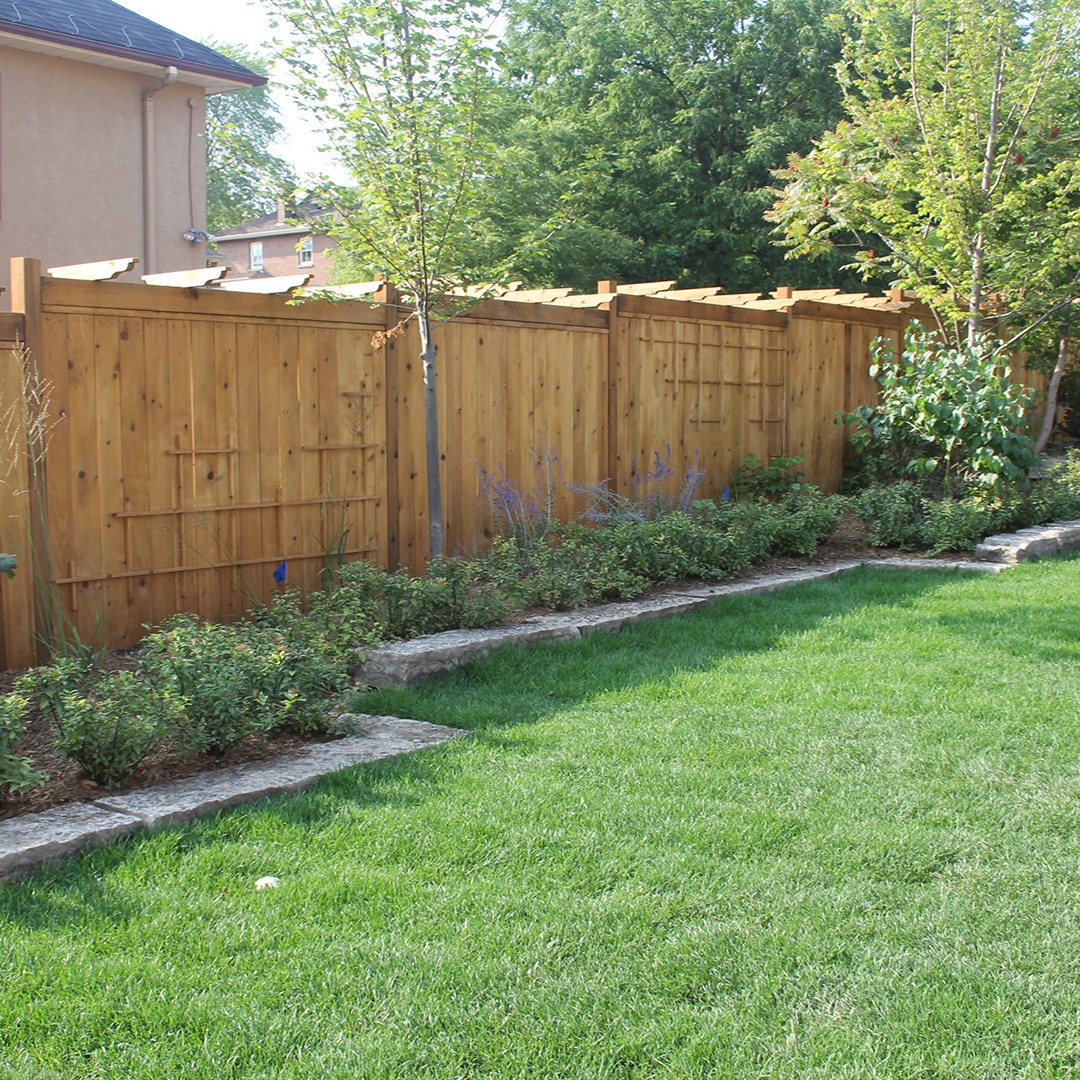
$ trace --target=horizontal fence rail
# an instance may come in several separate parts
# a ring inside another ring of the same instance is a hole
[[[36,259],[12,259],[12,313],[0,314],[0,412],[7,417],[7,481],[0,487],[1,549],[19,557],[17,576],[0,584],[1,663],[10,668],[36,661],[53,619],[63,618],[84,640],[116,647],[137,643],[149,625],[181,610],[224,620],[270,598],[280,579],[309,591],[341,558],[422,569],[427,557],[423,390],[418,333],[411,322],[394,334],[403,313],[389,283],[370,301],[290,303],[282,296],[43,277]],[[869,342],[883,335],[898,343],[912,311],[864,309],[802,299],[772,310],[613,291],[604,303],[585,307],[503,300],[485,300],[436,330],[446,551],[477,551],[490,539],[494,525],[482,494],[482,471],[533,487],[536,459],[565,481],[631,493],[659,456],[679,471],[696,462],[703,471],[701,497],[716,497],[746,456],[804,456],[806,478],[834,491],[842,478],[844,442],[834,415],[874,399],[876,387],[867,373]],[[24,342],[36,376],[49,390],[47,448],[37,478],[29,460],[15,343]],[[566,519],[581,511],[583,499],[564,484],[557,489],[556,511]]]

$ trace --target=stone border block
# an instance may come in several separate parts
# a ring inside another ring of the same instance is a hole
[[[488,655],[503,644],[511,643],[518,646],[527,647],[542,641],[559,641],[579,638],[581,634],[572,623],[551,621],[485,629],[448,631],[401,642],[394,642],[357,652],[365,658],[352,674],[360,684],[382,688],[403,688],[420,679],[454,669],[464,664]]]
[[[1006,564],[975,561],[976,560],[946,560],[919,558],[889,557],[878,560],[867,560],[863,565],[893,569],[907,570],[912,569],[944,570],[972,572],[999,573],[1008,568]]]
[[[651,619],[668,617],[683,614],[707,604],[710,600],[682,593],[664,593],[640,600],[610,603],[567,613],[561,616],[575,625],[581,635],[600,631],[615,632],[625,625]]]
[[[74,803],[0,822],[0,879],[19,877],[40,865],[72,854],[91,846],[104,844],[141,828],[143,824],[135,816],[86,803]]]
[[[353,765],[392,757],[464,735],[461,730],[392,717],[356,716],[355,735],[339,740],[310,746],[267,763],[254,763],[202,774],[141,790],[97,799],[94,806],[134,817],[144,828],[154,828],[180,823],[230,807],[275,795],[298,792],[311,786],[323,776]]]
[[[1015,533],[993,535],[986,538],[975,548],[975,555],[978,559],[1014,565],[1024,561],[1032,561],[1042,558],[1080,549],[1080,519],[1021,529]]]

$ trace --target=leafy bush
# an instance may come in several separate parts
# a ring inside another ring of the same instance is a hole
[[[1073,517],[1080,513],[1080,461],[1074,463],[1049,472],[1046,478],[1026,487],[1001,487],[994,493],[973,485],[952,496],[941,497],[930,485],[906,481],[885,485],[872,485],[850,499],[850,506],[866,527],[870,544],[924,550],[931,554],[969,550],[989,534]]]
[[[931,556],[946,551],[964,551],[972,549],[986,536],[998,530],[1005,517],[1005,512],[1000,504],[975,496],[970,496],[963,498],[946,498],[930,500],[923,507],[924,518],[921,529],[921,544]]]
[[[218,755],[250,735],[274,730],[292,723],[308,728],[325,685],[334,683],[334,672],[312,649],[291,649],[284,635],[271,628],[249,623],[235,626],[199,622],[193,615],[176,615],[144,640],[143,673],[178,697],[183,711],[178,721],[177,740],[183,748]]]
[[[25,733],[30,700],[25,694],[14,691],[0,697],[0,793],[17,793],[39,785],[45,782],[47,775],[32,769],[28,760],[16,754],[14,748]]]
[[[853,511],[866,528],[868,542],[874,546],[908,549],[918,548],[922,541],[922,490],[920,485],[912,481],[902,481],[892,484],[874,484],[852,497],[850,504]]]
[[[879,405],[861,407],[839,418],[851,426],[851,440],[863,478],[873,483],[899,479],[933,480],[948,489],[957,482],[994,490],[1003,484],[1026,484],[1029,470],[1038,460],[1032,439],[1023,431],[1034,393],[1011,382],[989,338],[980,338],[971,346],[949,348],[918,322],[910,324],[900,360],[893,357],[891,341],[879,339],[873,343],[871,374],[883,387]]]
[[[15,692],[25,695],[55,725],[59,723],[63,700],[66,694],[79,688],[92,670],[92,665],[87,655],[73,656],[57,656],[50,663],[33,668],[21,675],[15,682]]]
[[[339,657],[361,645],[383,640],[387,637],[386,622],[381,603],[381,582],[386,573],[367,561],[360,560],[344,565],[340,570],[337,583],[325,591],[309,596],[307,617],[318,627],[323,640],[327,642],[332,654]]]
[[[108,787],[122,782],[176,724],[179,717],[179,705],[168,692],[161,692],[130,670],[99,676],[88,684],[85,691],[70,689],[63,691],[57,716],[56,747],[66,757],[82,766],[92,780]]]
[[[444,556],[432,562],[428,575],[442,585],[442,609],[447,628],[472,628],[497,625],[514,613],[518,606],[513,590],[504,589],[500,583],[501,575],[497,559],[470,560],[458,557]]]
[[[797,467],[805,462],[803,457],[771,457],[764,464],[754,454],[750,454],[733,475],[730,482],[730,490],[734,498],[742,500],[762,498],[772,500],[796,493],[817,490],[814,486],[803,481],[804,474]]]

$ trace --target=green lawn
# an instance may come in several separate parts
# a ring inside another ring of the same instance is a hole
[[[732,599],[690,616],[524,653],[507,652],[414,691],[366,695],[363,707],[473,728],[474,737],[405,759],[348,771],[310,792],[128,842],[0,888],[0,1070],[2,1078],[267,1078],[538,1077],[911,1078],[1076,1077],[1080,1066],[1080,561],[1059,561],[988,576],[869,571],[763,598]],[[260,875],[280,876],[280,889],[255,892]]]

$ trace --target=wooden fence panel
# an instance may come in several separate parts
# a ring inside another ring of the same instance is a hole
[[[554,468],[567,480],[594,484],[607,478],[607,339],[605,314],[560,308],[543,320],[529,319],[514,304],[485,305],[436,329],[440,437],[443,461],[442,483],[447,552],[472,551],[490,540],[494,524],[482,489],[481,468],[496,477],[503,473],[521,491],[544,485],[533,458],[559,456]],[[420,571],[427,560],[426,472],[424,450],[423,388],[418,336],[412,327],[393,344],[399,358],[397,426],[398,455],[399,555],[402,564]],[[565,519],[572,517],[583,507],[583,499],[558,485],[555,512]],[[493,305],[500,319],[490,318]]]
[[[291,309],[239,293],[221,297],[186,290],[50,281],[43,290],[43,374],[55,383],[54,404],[65,418],[55,431],[48,458],[49,537],[62,604],[82,638],[120,644],[139,640],[144,625],[183,609],[211,618],[228,618],[273,594],[273,569],[286,560],[288,583],[314,587],[331,551],[386,562],[384,371],[370,340],[382,323],[382,312],[354,303],[350,322],[328,304]]]
[[[377,346],[372,338],[396,327],[402,314],[392,285],[380,294],[383,306],[356,302],[288,304],[283,297],[209,290],[43,279],[34,260],[16,260],[12,296],[18,314],[0,317],[0,350],[22,330],[53,389],[53,413],[64,417],[53,432],[46,468],[47,540],[35,524],[35,495],[25,474],[0,491],[6,550],[48,552],[66,616],[82,637],[116,646],[138,641],[145,625],[186,609],[210,618],[229,618],[273,594],[275,568],[285,560],[289,583],[309,590],[338,555],[422,571],[428,558],[424,394],[418,335],[412,322]],[[490,541],[495,523],[484,498],[481,468],[542,500],[550,475],[558,517],[572,519],[586,503],[563,482],[611,485],[631,496],[658,454],[680,472],[696,460],[706,472],[700,495],[717,497],[746,456],[803,455],[807,477],[832,491],[841,481],[845,435],[834,415],[873,400],[878,387],[868,375],[870,340],[884,333],[898,339],[909,313],[846,308],[803,300],[760,309],[619,293],[600,309],[486,301],[436,330],[446,550],[473,552]],[[25,556],[15,582],[0,582],[3,663],[29,662],[37,625],[30,558]],[[0,407],[20,394],[11,370],[0,370]]]
[[[745,320],[731,321],[731,310],[695,304],[684,305],[687,314],[677,317],[650,314],[637,297],[634,307],[621,318],[626,325],[625,355],[620,360],[620,394],[625,404],[619,417],[625,429],[619,438],[626,451],[618,479],[623,491],[632,491],[654,467],[656,455],[666,461],[670,447],[670,463],[680,477],[696,461],[705,472],[699,495],[717,498],[737,467],[752,453],[762,460],[785,451],[785,318],[768,313],[761,326]],[[667,485],[669,495],[677,494],[677,479]]]
[[[0,577],[0,665],[6,668],[25,666],[37,658],[34,643],[35,630],[30,489],[30,471],[27,453],[27,431],[22,407],[24,374],[20,360],[20,346],[25,340],[25,331],[21,316],[0,314],[0,432],[3,438],[3,460],[0,464],[0,551],[16,555],[18,565],[14,579]]]

